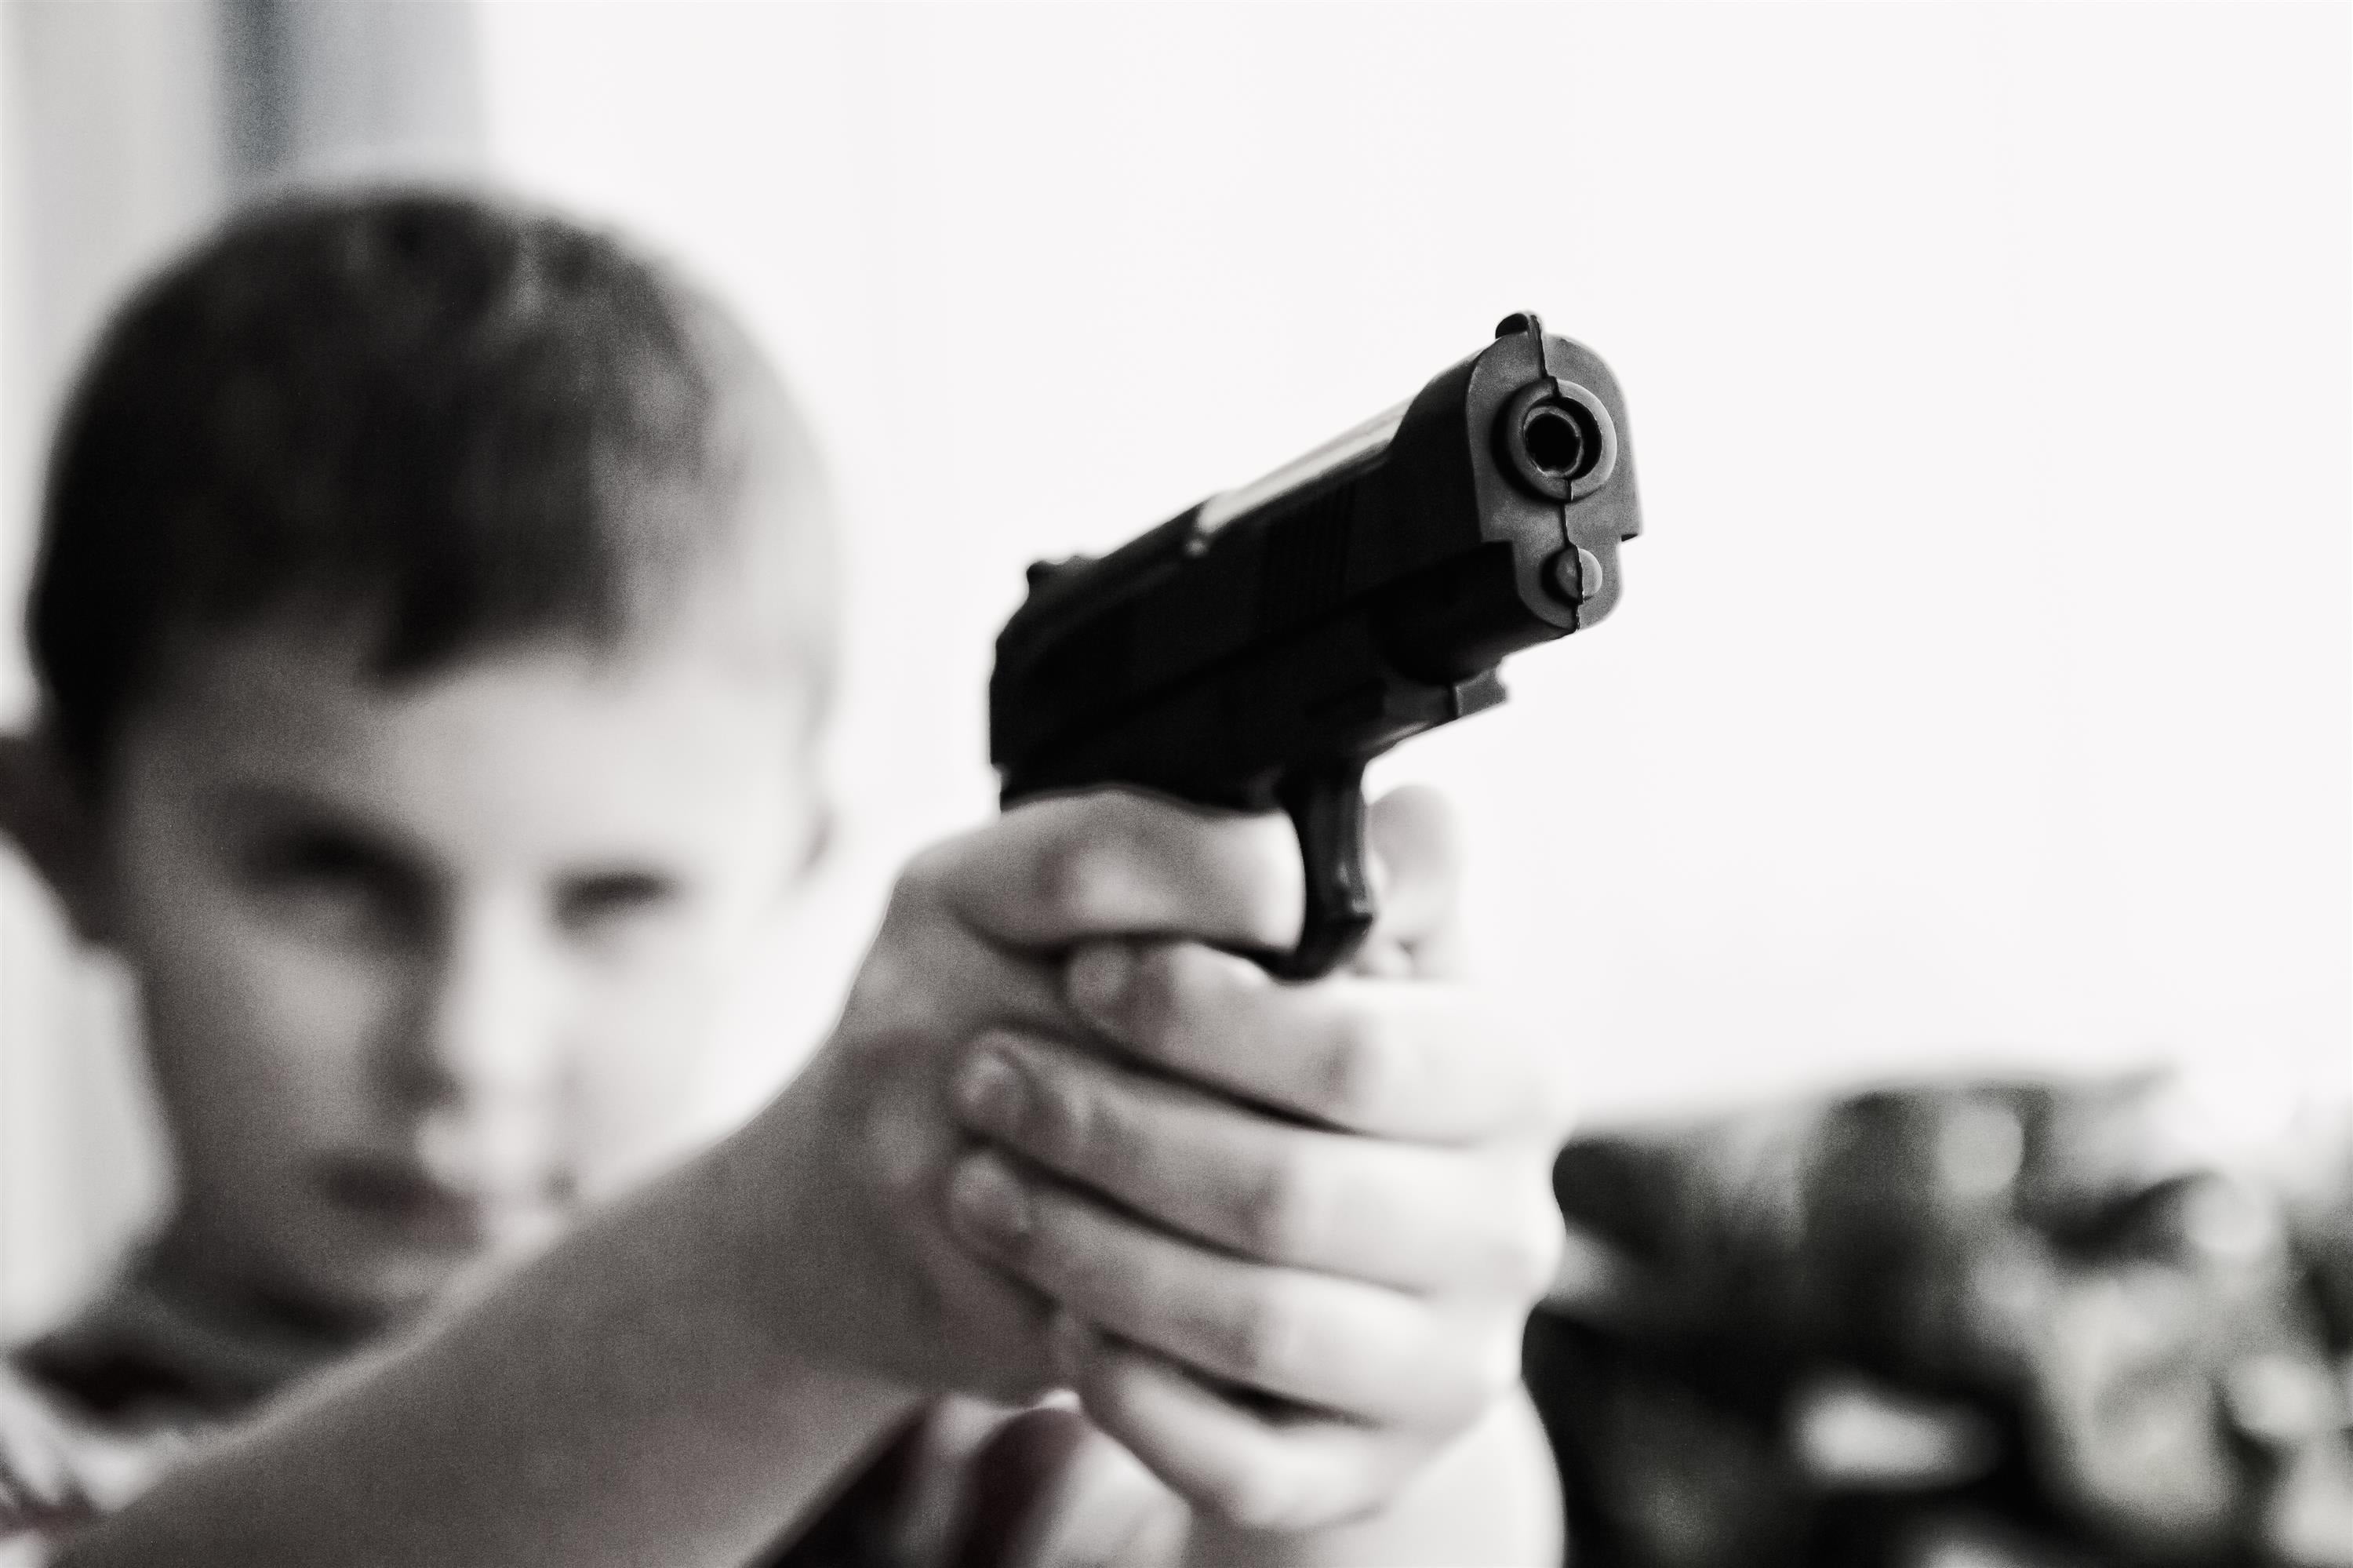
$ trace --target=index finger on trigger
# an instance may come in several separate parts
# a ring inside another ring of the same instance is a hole
[[[1288,948],[1296,940],[1303,906],[1303,877],[1292,830],[1282,818],[1219,812],[1120,788],[1026,800],[960,843],[943,867],[940,888],[951,910],[997,941],[1031,948],[1057,948],[1091,937],[1115,935],[1178,935],[1236,947]]]
[[[1434,1142],[1473,1142],[1547,1127],[1556,1090],[1520,1032],[1462,988],[1442,983],[1336,976],[1306,986],[1279,983],[1250,961],[1194,942],[1092,942],[1074,953],[1066,969],[1069,1003],[1088,1023],[1133,1058],[1255,1103],[1350,1131]]]

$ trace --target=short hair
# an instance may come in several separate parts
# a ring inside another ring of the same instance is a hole
[[[130,707],[159,679],[174,641],[293,614],[364,617],[374,672],[387,680],[429,673],[500,646],[566,636],[610,650],[671,599],[695,565],[730,547],[753,552],[782,636],[808,662],[822,703],[833,642],[830,544],[811,444],[773,371],[744,332],[711,301],[607,233],[485,195],[383,189],[285,199],[237,218],[134,293],[104,334],[68,405],[53,450],[26,618],[33,661],[61,747],[94,783]]]

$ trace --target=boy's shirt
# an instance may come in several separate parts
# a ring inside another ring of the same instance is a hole
[[[319,1349],[252,1324],[232,1323],[208,1315],[168,1290],[143,1259],[84,1311],[62,1327],[0,1361],[0,1568],[33,1561],[33,1543],[76,1529],[128,1501],[261,1397],[324,1361]]]

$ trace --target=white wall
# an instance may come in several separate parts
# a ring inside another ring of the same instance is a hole
[[[216,213],[226,184],[213,133],[219,116],[212,7],[155,1],[68,7],[7,0],[0,15],[0,600],[9,627],[0,644],[0,723],[16,724],[32,705],[32,683],[16,628],[47,434],[66,378],[113,298]],[[0,851],[0,1343],[72,1299],[154,1202],[161,1164],[125,1035],[128,997],[118,973],[76,951],[47,897],[15,856]]]
[[[752,1005],[733,1091],[752,1092],[822,1020],[898,854],[988,810],[981,699],[989,641],[1031,556],[1103,546],[1397,400],[1523,307],[1603,351],[1628,387],[1650,531],[1626,552],[1627,600],[1606,627],[1514,662],[1510,706],[1413,746],[1385,770],[1451,785],[1473,820],[1475,908],[1493,975],[1546,1012],[1600,1114],[1843,1076],[1997,1061],[2063,1066],[2177,1058],[2242,1130],[2272,1126],[2285,1089],[2353,1089],[2353,498],[2348,498],[2348,15],[2343,7],[893,7],[499,4],[481,18],[490,162],[507,180],[642,230],[740,301],[794,376],[834,454],[851,523],[853,663],[839,765],[855,828],[832,907]],[[58,1041],[106,1034],[112,991],[70,965],[38,895],[1,866],[0,1334],[69,1300],[128,1224],[125,1115],[80,1102],[129,1092],[118,1066],[65,1074]],[[45,379],[89,319],[27,292],[24,226],[90,221],[104,185],[26,166],[23,106],[92,101],[70,72],[30,83],[10,4],[5,566],[14,598]],[[209,69],[178,5],[94,8],[144,34],[106,58]],[[167,189],[68,290],[106,288],[180,224]],[[9,714],[27,694],[15,649],[0,663]]]
[[[1792,7],[858,9],[515,5],[486,18],[491,159],[510,177],[659,237],[753,313],[822,420],[854,518],[855,665],[843,768],[878,855],[987,809],[980,695],[989,641],[1031,556],[1108,545],[1403,396],[1524,305],[1605,352],[1628,387],[1650,531],[1626,552],[1627,599],[1606,627],[1514,663],[1508,707],[1409,748],[1387,771],[1450,783],[1476,826],[1476,906],[1494,973],[1544,1008],[1600,1107],[1710,1098],[1759,1086],[1991,1060],[2072,1066],[2169,1055],[2210,1070],[2219,1107],[2260,1122],[2283,1086],[2353,1080],[2353,694],[2348,693],[2347,12],[2340,8]]]

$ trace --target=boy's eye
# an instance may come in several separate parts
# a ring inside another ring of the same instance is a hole
[[[248,879],[290,919],[318,935],[344,938],[412,934],[421,928],[427,914],[428,893],[420,877],[388,853],[354,837],[331,831],[301,832],[261,842],[247,858]]]
[[[577,877],[568,880],[557,894],[556,916],[564,928],[579,936],[592,936],[675,905],[680,892],[674,880],[653,872],[622,871]]]

